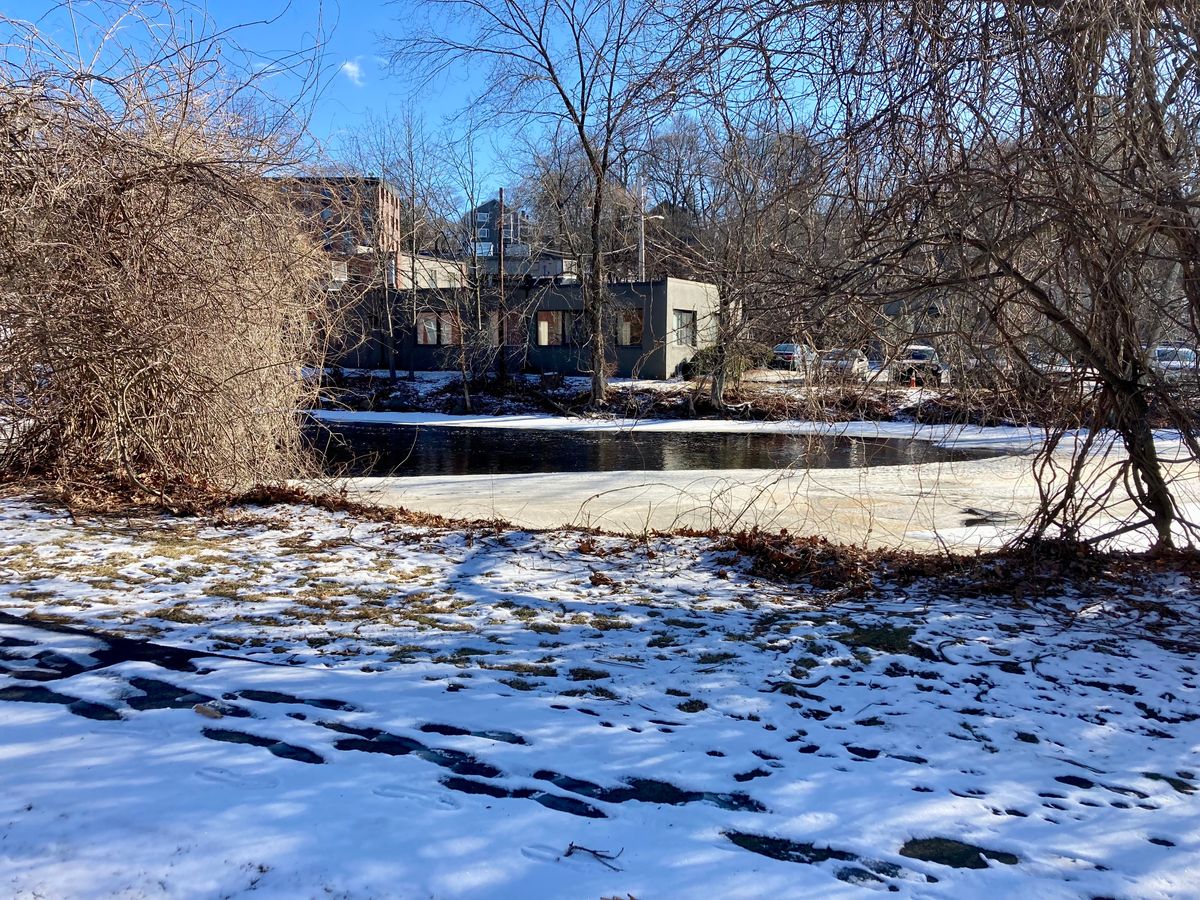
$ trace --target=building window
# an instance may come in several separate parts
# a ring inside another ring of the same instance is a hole
[[[536,313],[536,342],[538,346],[560,346],[566,343],[564,329],[565,317],[563,311],[551,310],[543,310]]]
[[[418,346],[444,346],[456,344],[459,338],[459,329],[456,314],[448,312],[436,312],[427,310],[419,312],[416,318],[416,337]]]
[[[641,346],[643,342],[643,312],[639,310],[623,310],[619,312],[617,326],[617,346]]]
[[[692,310],[673,310],[673,343],[681,346],[696,347],[697,343],[696,312]]]
[[[433,312],[423,311],[416,316],[416,330],[417,344],[421,346],[435,346],[439,343],[438,338],[438,331],[439,315]]]
[[[489,242],[476,242],[474,245],[474,255],[482,257],[490,257],[492,254],[493,245]]]
[[[460,336],[459,319],[455,313],[444,312],[439,315],[439,340],[443,345],[460,344]]]
[[[331,289],[339,289],[349,281],[349,276],[348,263],[345,261],[336,261],[331,261]]]
[[[478,238],[482,240],[487,240],[489,237],[489,229],[486,227],[479,227],[478,230]]]
[[[538,312],[535,317],[536,333],[536,345],[541,346],[558,346],[583,343],[584,336],[580,333],[583,323],[582,317],[578,312],[559,310],[544,310]]]
[[[490,213],[486,212],[476,212],[476,224],[483,225],[490,223]]]
[[[386,263],[386,286],[393,289],[397,287],[397,264],[395,258],[389,258]]]

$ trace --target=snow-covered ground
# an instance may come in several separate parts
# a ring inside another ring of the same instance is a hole
[[[956,581],[913,575],[865,583],[849,568],[800,587],[757,575],[736,552],[699,539],[624,540],[577,533],[459,532],[363,521],[299,506],[236,510],[217,520],[162,517],[90,519],[8,498],[0,509],[0,894],[14,897],[170,896],[187,897],[850,897],[890,891],[913,897],[1190,897],[1200,882],[1200,710],[1195,656],[1196,586],[1186,572],[1079,582],[1042,597],[1036,571],[1014,579],[986,566]]]
[[[569,417],[535,414],[519,415],[477,416],[419,412],[382,412],[339,410],[314,410],[309,414],[321,421],[346,425],[374,425],[393,424],[410,426],[521,429],[560,431],[756,433],[768,434],[829,435],[859,438],[896,438],[922,440],[965,449],[991,449],[1019,452],[1036,448],[1045,437],[1040,429],[1015,426],[925,425],[909,422],[818,422],[803,420],[764,421],[725,419],[630,419],[615,417]],[[1162,432],[1163,440],[1173,439],[1173,433]]]

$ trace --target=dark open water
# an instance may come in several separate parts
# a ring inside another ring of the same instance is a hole
[[[342,425],[312,425],[308,433],[330,473],[354,475],[399,475],[403,476],[655,470],[837,468],[915,464],[987,458],[996,452],[943,448],[923,441],[772,434],[570,431],[394,425]]]

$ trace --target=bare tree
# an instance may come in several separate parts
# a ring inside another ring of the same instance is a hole
[[[487,93],[482,99],[496,112],[526,125],[531,120],[569,131],[586,161],[588,174],[589,252],[583,283],[584,312],[589,327],[588,344],[594,402],[604,401],[607,387],[608,337],[604,319],[607,303],[604,224],[610,182],[620,148],[633,142],[653,117],[670,108],[689,36],[670,27],[652,0],[533,0],[421,0],[429,22],[413,36],[392,40],[393,62],[420,69],[428,78],[459,62],[491,64]],[[460,39],[444,27],[447,21],[462,23],[469,36]]]
[[[552,246],[574,261],[576,272],[588,272],[595,249],[592,226],[593,175],[584,155],[569,136],[551,134],[538,146],[529,148],[528,160],[516,195],[530,211],[544,246]],[[614,174],[604,186],[603,211],[599,233],[600,253],[604,261],[605,278],[612,280],[632,275],[636,260],[638,199],[630,188],[616,179]]]
[[[795,289],[798,281],[797,262],[812,246],[812,229],[808,227],[822,169],[805,136],[787,131],[769,105],[724,104],[717,91],[699,118],[677,118],[671,129],[656,134],[643,161],[656,202],[657,224],[651,233],[660,264],[717,286],[716,335],[710,362],[710,402],[721,409],[731,374],[761,361],[762,346],[755,338],[755,329],[769,313],[777,316],[776,328],[794,332],[801,317]],[[780,248],[788,247],[787,265],[779,266]]]

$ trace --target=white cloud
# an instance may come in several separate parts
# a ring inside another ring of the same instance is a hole
[[[339,70],[356,86],[360,87],[364,85],[363,69],[358,57],[356,59],[344,61]]]

